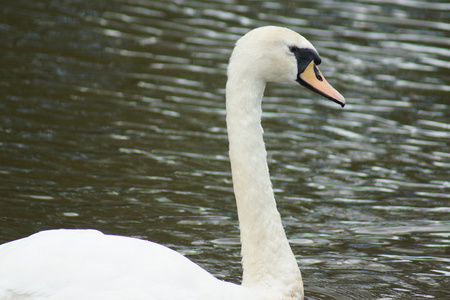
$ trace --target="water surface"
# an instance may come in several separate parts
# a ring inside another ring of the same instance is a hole
[[[276,2],[196,1],[176,1],[169,4],[155,1],[31,1],[19,0],[2,5],[0,24],[0,172],[0,243],[16,239],[40,230],[55,228],[95,228],[105,232],[149,239],[171,247],[185,254],[221,279],[239,282],[241,275],[237,219],[227,153],[224,100],[227,61],[236,40],[250,29],[269,24],[289,27],[307,37],[318,48],[323,60],[321,70],[331,84],[346,97],[348,104],[344,109],[295,84],[270,84],[263,103],[265,136],[274,188],[287,233],[303,274],[307,299],[444,299],[450,295],[450,180],[450,108],[448,100],[450,89],[450,6],[447,2],[423,1],[280,1]]]

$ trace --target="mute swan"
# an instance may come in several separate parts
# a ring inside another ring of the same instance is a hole
[[[242,247],[243,280],[241,285],[221,281],[182,255],[159,244],[134,238],[110,235],[105,235],[97,230],[47,230],[0,246],[0,299],[56,299],[60,300],[165,299],[182,300],[195,299],[259,299],[303,299],[303,285],[300,271],[285,234],[277,208],[269,176],[261,122],[261,102],[266,82],[296,81],[308,88],[344,106],[345,99],[328,84],[317,67],[321,60],[315,48],[302,36],[286,28],[268,26],[252,30],[238,40],[230,59],[227,75],[226,96],[227,121],[233,182],[237,205]]]

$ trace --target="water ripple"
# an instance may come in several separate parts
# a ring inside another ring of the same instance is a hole
[[[270,167],[279,208],[303,273],[308,299],[443,299],[447,294],[449,227],[449,111],[450,4],[416,0],[388,0],[292,2],[175,1],[170,3],[138,0],[120,0],[112,4],[107,1],[94,1],[80,5],[77,1],[53,2],[14,1],[2,6],[0,57],[3,72],[0,81],[3,98],[0,102],[0,195],[2,241],[18,238],[38,230],[59,227],[81,228],[94,227],[108,232],[152,239],[173,247],[186,254],[222,279],[240,281],[240,261],[236,238],[239,234],[227,155],[224,95],[227,61],[236,40],[253,27],[271,24],[289,27],[303,34],[317,47],[323,59],[321,69],[327,78],[348,100],[344,110],[295,84],[268,84],[263,105],[263,123]]]

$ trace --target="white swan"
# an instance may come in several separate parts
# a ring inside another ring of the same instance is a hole
[[[242,247],[243,281],[241,285],[220,281],[203,269],[177,252],[155,243],[128,237],[106,235],[94,230],[52,230],[40,232],[29,237],[7,243],[0,246],[0,299],[110,300],[117,299],[131,300],[138,299],[184,299],[246,299],[303,299],[303,283],[297,263],[284,232],[279,214],[277,210],[269,176],[261,124],[261,102],[266,82],[295,81],[344,106],[345,99],[327,83],[317,67],[321,60],[316,50],[305,38],[290,30],[278,27],[268,26],[252,30],[238,41],[229,62],[226,92],[227,120],[233,181],[239,217]]]

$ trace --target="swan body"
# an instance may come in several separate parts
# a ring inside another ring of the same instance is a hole
[[[219,280],[181,254],[159,244],[135,238],[107,235],[95,230],[55,230],[43,231],[22,239],[0,245],[0,300],[13,299],[97,300],[210,299],[244,299],[248,300],[303,299],[303,285],[300,271],[285,234],[277,208],[270,180],[261,124],[261,104],[266,82],[295,81],[344,106],[345,99],[326,82],[317,67],[320,62],[320,56],[312,45],[300,35],[286,28],[268,26],[254,29],[238,40],[229,62],[226,92],[227,120],[230,148],[230,159],[240,227],[242,248],[243,281],[240,285]]]
[[[110,300],[144,300],[165,299],[169,300],[188,299],[256,299],[254,294],[238,285],[218,280],[206,271],[180,254],[159,244],[135,238],[111,235],[107,235],[95,230],[61,230],[44,231],[2,246],[0,253],[0,299],[16,299],[97,300],[101,299]]]

